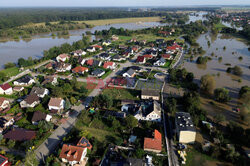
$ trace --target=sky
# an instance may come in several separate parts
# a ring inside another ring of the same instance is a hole
[[[0,0],[0,7],[23,7],[27,6],[38,7],[44,6],[49,7],[61,6],[66,7],[74,6],[72,7],[96,7],[101,6],[105,7],[112,6],[159,6],[163,7],[174,6],[182,6],[203,5],[250,5],[250,0]]]

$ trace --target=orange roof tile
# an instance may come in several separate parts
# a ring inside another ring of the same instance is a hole
[[[103,66],[103,68],[107,69],[109,67],[107,66],[112,66],[113,64],[113,62],[107,61],[109,62],[105,62]]]
[[[64,158],[68,160],[69,161],[78,161],[78,163],[81,159],[83,152],[85,148],[80,147],[76,146],[75,146],[64,144],[63,146],[59,157],[62,158]]]

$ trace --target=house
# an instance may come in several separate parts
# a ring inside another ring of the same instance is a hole
[[[154,66],[164,66],[166,64],[166,60],[165,59],[161,57],[160,59],[155,62],[154,61]]]
[[[17,86],[13,88],[13,91],[18,92],[20,92],[24,90],[24,87],[18,86]]]
[[[72,65],[68,63],[64,63],[60,62],[56,64],[55,67],[56,71],[59,72],[63,72],[70,71],[72,66],[70,66]]]
[[[116,41],[119,40],[119,37],[115,35],[112,35],[111,39],[112,41]]]
[[[32,120],[32,124],[37,125],[39,121],[43,121],[44,120],[48,122],[50,122],[52,118],[52,116],[48,114],[44,113],[40,111],[35,111],[34,113],[31,122]]]
[[[117,118],[126,118],[126,113],[124,112],[111,111],[107,111],[104,113],[104,117],[107,118],[110,116],[113,116]]]
[[[1,155],[0,156],[0,166],[11,166],[11,164],[12,163],[8,162],[8,158]]]
[[[87,60],[81,57],[78,59],[78,63],[82,65],[84,65],[86,61]]]
[[[141,72],[142,68],[138,66],[131,66],[130,69],[132,69],[136,71],[137,72]]]
[[[98,68],[91,73],[91,74],[95,76],[100,77],[105,74],[105,71],[101,69]]]
[[[159,31],[158,34],[163,35],[165,37],[171,35],[172,35],[172,33],[167,31]]]
[[[89,139],[88,141],[85,137],[82,137],[77,144],[77,146],[89,149],[90,151],[92,148],[92,146],[90,142],[89,143]]]
[[[139,109],[135,115],[133,116],[138,120],[142,120],[149,121],[160,122],[161,120],[161,107],[159,103],[155,101],[151,103],[142,103]]]
[[[154,56],[150,54],[146,54],[142,56],[147,59],[152,59],[153,57]]]
[[[64,163],[68,163],[73,166],[77,164],[78,165],[85,166],[87,162],[88,158],[86,156],[87,152],[87,148],[85,148],[77,146],[70,145],[64,144],[63,146],[59,157],[61,158]]]
[[[126,50],[127,48],[127,46],[125,45],[119,45],[118,48],[122,50]]]
[[[10,104],[8,100],[2,97],[0,97],[0,111],[4,110],[10,107]]]
[[[72,70],[73,73],[84,74],[84,73],[89,71],[90,70],[86,67],[78,66],[73,69]]]
[[[116,68],[116,64],[114,62],[108,61],[109,62],[104,62],[103,68],[106,69],[115,69]]]
[[[56,57],[57,62],[66,62],[69,58],[68,54],[61,54]]]
[[[1,116],[0,119],[0,133],[1,133],[8,127],[13,125],[15,121],[14,120],[13,116],[7,115],[3,116]]]
[[[161,57],[165,59],[169,60],[173,59],[173,56],[169,54],[162,54]]]
[[[136,53],[139,51],[140,47],[138,46],[133,46],[132,48],[133,52],[137,52]]]
[[[45,76],[44,81],[43,80],[42,85],[46,85],[47,83],[51,83],[52,85],[56,85],[57,83],[57,78],[53,76]]]
[[[5,134],[4,133],[4,138],[7,139],[18,141],[28,141],[34,139],[36,136],[36,132],[31,130],[29,130],[22,128],[17,128],[15,127],[13,128]]]
[[[176,130],[177,140],[181,143],[194,143],[195,141],[196,134],[196,130],[191,119],[191,117],[189,113],[185,112],[177,112],[175,116]]]
[[[95,47],[91,46],[89,48],[88,46],[86,50],[89,52],[95,52],[96,51]]]
[[[38,97],[43,98],[47,95],[49,94],[49,90],[45,88],[39,87],[33,87],[30,93],[33,93],[37,95]]]
[[[102,46],[98,45],[94,45],[92,46],[96,49],[94,50],[102,50],[104,48]]]
[[[0,94],[2,94],[11,95],[13,92],[13,90],[11,86],[7,83],[0,85]]]
[[[143,56],[138,56],[136,60],[136,63],[143,64],[146,62],[146,58]]]
[[[20,103],[21,108],[29,108],[27,107],[33,108],[40,103],[39,97],[36,95],[38,94],[32,93],[29,95],[21,102]]]
[[[107,46],[111,45],[111,41],[110,40],[106,40],[104,41],[103,41],[102,45]]]
[[[125,52],[122,53],[122,57],[125,58],[129,58],[131,54],[130,53],[125,51]]]
[[[120,61],[118,62],[122,61],[125,61],[126,59],[126,58],[121,56],[117,54],[118,55],[114,55],[112,59],[114,61]]]
[[[87,60],[87,64],[86,62],[87,65],[96,67],[101,66],[102,62],[97,60],[91,59]]]
[[[35,81],[31,76],[27,75],[13,82],[15,84],[13,85],[20,86],[28,86],[34,83],[35,83]]]
[[[100,55],[99,53],[99,58],[103,60],[111,60],[111,56],[107,53],[101,53]]]
[[[48,105],[50,111],[54,112],[58,112],[59,110],[59,112],[64,109],[65,102],[66,101],[61,98],[51,98]]]
[[[136,73],[135,70],[134,70],[130,68],[127,72],[123,73],[123,77],[134,77]]]
[[[156,39],[156,42],[157,44],[164,43],[164,39]]]
[[[81,55],[86,55],[86,52],[80,49],[79,50],[73,51],[71,54],[76,57],[83,56]]]
[[[144,89],[141,91],[141,99],[147,99],[156,100],[160,100],[160,92],[156,90]]]
[[[144,150],[147,151],[156,153],[160,153],[162,150],[162,137],[161,133],[157,130],[155,130],[154,133],[154,137],[152,138],[144,138]]]

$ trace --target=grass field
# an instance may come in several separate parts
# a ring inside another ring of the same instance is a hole
[[[110,24],[128,23],[133,22],[146,22],[161,21],[161,18],[159,17],[139,17],[135,18],[126,18],[110,19],[100,20],[96,20],[82,21],[85,22],[87,24],[96,26]]]
[[[140,98],[140,92],[135,90],[123,89],[117,89],[113,88],[115,89],[104,89],[102,93],[111,97],[114,99],[119,100],[126,99],[137,100],[140,99],[136,97],[139,96]]]
[[[19,68],[17,67],[13,67],[11,68],[0,70],[1,73],[5,73],[8,78],[9,76],[9,78],[13,76],[15,76],[20,73],[19,70]],[[2,83],[0,80],[0,85]]]
[[[227,26],[223,25],[225,24],[219,23],[215,25],[215,28],[219,30],[219,31],[223,28]]]

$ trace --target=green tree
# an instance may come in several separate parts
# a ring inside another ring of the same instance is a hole
[[[229,91],[227,89],[223,88],[217,88],[219,89],[215,89],[214,92],[214,96],[216,101],[223,102],[228,102],[230,100]]]
[[[14,140],[9,140],[7,144],[10,149],[14,148],[16,143]]]
[[[215,118],[214,116],[216,123],[220,123],[225,121],[225,116],[222,114],[216,114]]]
[[[213,94],[216,84],[214,77],[210,75],[205,75],[201,77],[201,83],[200,87],[201,85],[201,90],[205,93],[211,95]]]
[[[38,160],[37,159],[36,154],[32,151],[30,152],[29,152],[26,154],[25,161],[24,165],[27,166],[38,166],[39,164]]]
[[[240,98],[244,97],[247,93],[250,93],[250,87],[248,86],[245,86],[241,87],[241,88],[239,92],[239,96]]]
[[[245,94],[243,99],[243,103],[240,109],[240,116],[241,118],[245,123],[250,124],[250,93],[246,93],[248,94]]]
[[[126,126],[130,129],[132,129],[138,125],[138,121],[134,116],[130,115],[129,115],[125,118]]]
[[[75,105],[77,102],[76,98],[72,96],[70,98],[70,103],[73,105]]]
[[[11,62],[9,62],[5,64],[4,67],[6,69],[14,67],[16,67],[16,64]]]

